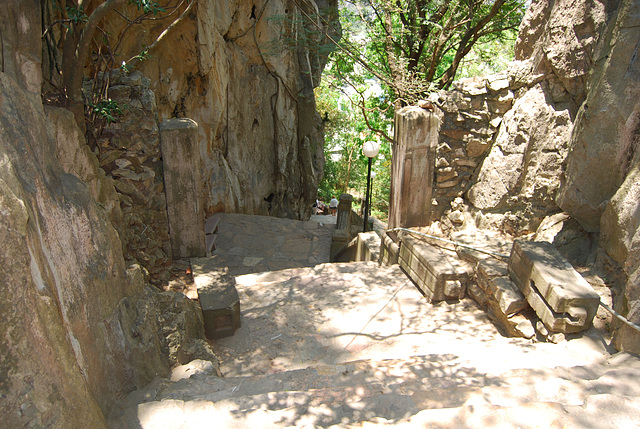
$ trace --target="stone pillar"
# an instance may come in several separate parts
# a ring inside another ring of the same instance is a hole
[[[395,113],[395,130],[392,165],[389,217],[388,228],[403,227],[416,227],[429,225],[431,219],[431,202],[432,198],[436,148],[438,140],[439,119],[434,113],[416,106],[408,106]]]
[[[350,194],[341,194],[339,198],[339,202],[337,214],[337,222],[336,229],[342,229],[346,230],[349,235],[350,231],[351,221],[350,223],[351,216],[351,210],[352,206],[353,198]]]
[[[202,163],[197,142],[198,126],[196,122],[190,119],[170,119],[162,122],[159,127],[164,171],[164,177],[171,246],[174,259],[206,256],[206,250],[204,220],[204,212],[201,200],[201,183],[200,172]]]
[[[331,255],[331,261],[335,263],[335,259],[350,241],[351,217],[351,210],[353,198],[350,194],[342,194],[339,198],[339,203],[338,207],[336,228],[333,232],[332,236]]]

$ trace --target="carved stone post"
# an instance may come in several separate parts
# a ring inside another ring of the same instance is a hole
[[[190,119],[170,119],[162,122],[159,127],[164,171],[164,177],[171,246],[174,259],[206,256],[204,216],[201,200],[201,180],[200,176],[201,158],[197,142],[198,126],[196,122]]]
[[[351,218],[351,210],[352,206],[353,198],[350,194],[341,194],[339,198],[339,202],[337,216],[337,222],[336,229],[341,229],[346,230],[348,234],[350,234]]]
[[[438,138],[439,119],[434,113],[416,106],[410,106],[397,111],[395,117],[395,141],[393,149],[389,218],[389,228],[402,227],[416,227],[429,225],[431,218],[431,206],[435,161],[435,155]]]

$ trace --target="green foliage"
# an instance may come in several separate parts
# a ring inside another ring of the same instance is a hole
[[[107,99],[103,99],[99,101],[95,104],[89,106],[97,117],[104,120],[109,123],[116,122],[118,116],[122,116],[122,111],[118,103],[109,98]]]
[[[389,0],[341,0],[341,17],[343,36],[324,73],[322,85],[316,90],[318,110],[325,119],[325,175],[319,191],[322,196],[346,191],[364,198],[367,162],[360,149],[363,142],[370,139],[378,139],[383,143],[374,167],[372,211],[376,217],[386,218],[389,197],[393,116],[395,109],[424,98],[434,89],[447,87],[457,77],[492,74],[502,70],[513,57],[513,45],[518,27],[525,10],[526,0],[465,1]]]
[[[75,24],[78,24],[86,22],[88,18],[84,11],[82,6],[78,7],[66,7],[67,16],[70,21]]]
[[[316,96],[317,108],[323,118],[325,125],[325,167],[324,176],[319,186],[318,194],[320,198],[326,201],[333,195],[339,195],[346,192],[352,194],[356,200],[354,207],[359,206],[366,193],[366,180],[368,160],[362,153],[362,144],[369,140],[378,140],[377,135],[369,129],[359,113],[358,106],[336,87],[339,82],[332,82],[328,79],[324,79],[321,85],[315,92]],[[383,140],[378,156],[374,160],[371,173],[376,176],[372,181],[372,207],[377,208],[379,212],[386,211],[389,192],[391,153],[391,145]],[[382,117],[374,116],[376,121],[385,121]]]
[[[128,4],[137,6],[137,8],[145,13],[150,13],[156,16],[160,13],[166,12],[166,9],[160,6],[157,1],[149,0],[128,0]]]

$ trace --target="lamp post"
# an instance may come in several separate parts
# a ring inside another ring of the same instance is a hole
[[[371,215],[372,202],[375,183],[376,174],[375,170],[371,172],[370,193],[369,200],[368,200],[367,204],[369,216]]]
[[[376,157],[379,151],[380,145],[377,141],[366,141],[363,145],[363,153],[368,159],[368,167],[367,182],[365,203],[364,212],[364,221],[363,232],[366,232],[368,221],[369,202],[370,190],[371,171],[372,163],[372,158]]]

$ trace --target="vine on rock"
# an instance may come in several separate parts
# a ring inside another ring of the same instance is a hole
[[[127,74],[141,61],[148,59],[152,50],[187,14],[198,0],[44,0],[42,4],[44,59],[45,67],[44,79],[48,83],[43,89],[43,101],[48,104],[56,104],[73,111],[77,123],[84,132],[88,144],[95,151],[99,150],[97,142],[106,125],[117,120],[127,106],[120,106],[108,96],[113,70],[119,69]],[[123,59],[122,44],[130,29],[147,21],[167,20],[171,22],[150,45],[142,47],[141,51],[129,59]],[[119,28],[117,34],[112,33],[107,26],[116,23]]]

